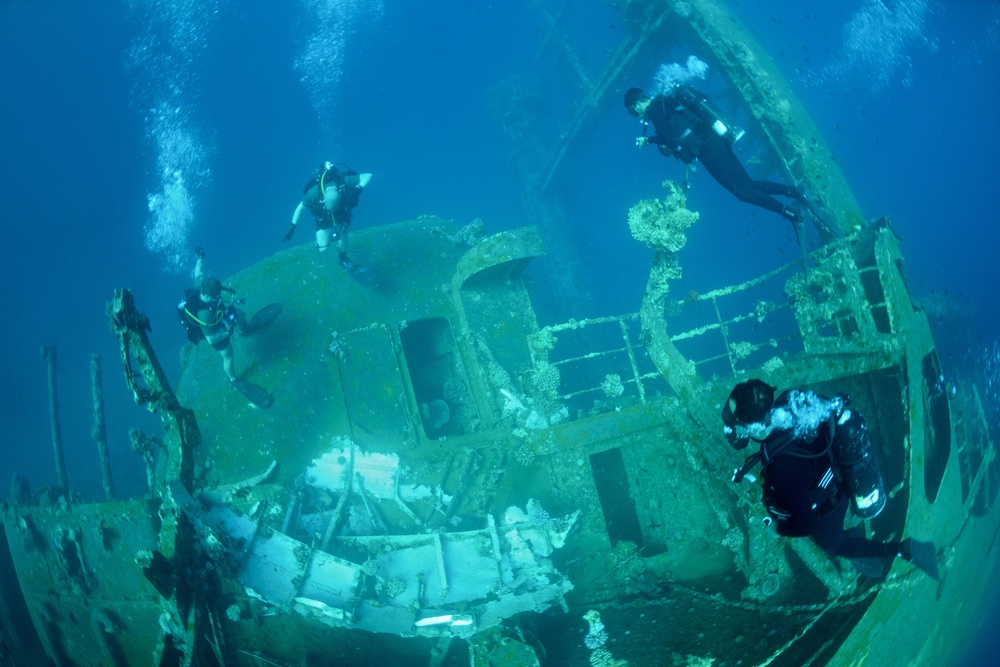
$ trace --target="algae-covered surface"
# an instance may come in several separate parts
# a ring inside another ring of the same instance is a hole
[[[181,402],[195,410],[204,444],[196,454],[205,486],[232,483],[263,472],[273,459],[280,461],[278,481],[290,481],[312,460],[328,449],[334,436],[351,435],[359,441],[376,437],[385,452],[415,445],[393,343],[387,327],[403,325],[409,319],[449,312],[452,272],[464,249],[449,240],[442,230],[452,230],[452,223],[433,217],[424,218],[351,234],[351,257],[378,274],[378,284],[370,288],[357,282],[338,264],[336,252],[319,253],[310,243],[282,251],[223,281],[243,299],[248,316],[271,302],[283,305],[281,317],[245,338],[235,334],[233,342],[238,376],[271,391],[275,402],[267,411],[253,406],[231,386],[223,372],[219,356],[207,343],[186,348],[178,391]],[[394,414],[381,411],[386,405],[398,407]],[[358,393],[368,397],[368,405],[354,398]]]

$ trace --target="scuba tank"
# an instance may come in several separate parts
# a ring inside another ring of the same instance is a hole
[[[866,423],[859,413],[849,410],[847,397],[839,396],[832,401],[840,407],[834,407],[831,416],[831,428],[835,428],[832,443],[832,452],[844,482],[845,490],[849,493],[854,514],[863,519],[871,519],[878,515],[884,507],[887,499],[885,488],[878,461]]]
[[[731,146],[735,144],[746,132],[735,125],[716,108],[706,96],[689,85],[685,84],[676,87],[672,94],[677,98],[687,111],[691,113],[695,118],[710,128]]]

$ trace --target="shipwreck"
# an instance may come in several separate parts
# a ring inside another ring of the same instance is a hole
[[[226,380],[213,349],[188,345],[175,393],[146,336],[149,324],[129,290],[116,291],[108,310],[134,400],[162,416],[162,435],[131,434],[149,475],[146,498],[116,499],[109,473],[103,502],[72,502],[65,487],[36,495],[19,485],[1,513],[0,575],[20,585],[0,587],[1,665],[310,665],[333,664],[492,665],[935,665],[953,655],[996,573],[998,463],[975,385],[945,382],[927,318],[912,302],[891,220],[864,218],[822,137],[769,57],[718,1],[639,2],[614,3],[633,28],[599,75],[585,73],[553,14],[549,47],[570,59],[586,88],[556,143],[533,134],[531,77],[516,77],[497,85],[497,113],[512,141],[511,161],[523,177],[528,213],[523,225],[499,233],[430,216],[355,231],[351,252],[384,272],[377,288],[360,285],[308,245],[285,250],[226,281],[254,304],[282,303],[282,317],[234,345],[240,370],[271,392],[275,403],[265,411],[250,405]],[[710,55],[795,183],[810,190],[840,234],[829,235],[806,257],[744,281],[681,297],[669,291],[682,269],[685,231],[701,221],[675,183],[621,213],[637,240],[654,250],[647,286],[627,311],[539,326],[532,300],[532,267],[548,252],[557,289],[573,312],[572,245],[563,242],[562,209],[553,189],[574,143],[602,104],[617,103],[627,65],[667,33]],[[758,486],[729,482],[742,459],[721,436],[720,408],[734,382],[750,377],[827,393],[847,392],[869,421],[890,500],[884,512],[858,525],[880,540],[914,534],[938,544],[943,576],[937,583],[898,560],[884,582],[868,579],[805,540],[779,540],[762,524]]]

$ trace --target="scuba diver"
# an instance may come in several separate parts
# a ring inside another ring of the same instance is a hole
[[[745,134],[716,110],[706,95],[687,84],[675,85],[670,92],[651,99],[639,88],[632,88],[625,93],[624,102],[629,114],[638,118],[643,123],[643,136],[636,138],[636,145],[641,148],[651,144],[657,145],[663,156],[673,156],[685,163],[688,171],[694,161],[700,161],[715,180],[740,200],[779,214],[791,222],[800,236],[803,215],[799,208],[787,205],[776,199],[774,195],[790,197],[807,207],[824,231],[835,235],[820,217],[818,210],[799,188],[766,180],[752,180],[731,147]],[[651,124],[655,134],[647,137],[646,132]],[[690,188],[686,173],[684,188]]]
[[[206,340],[222,357],[224,370],[232,385],[257,407],[269,408],[273,400],[269,392],[254,384],[239,378],[236,373],[232,339],[233,332],[246,336],[272,321],[281,314],[282,308],[280,304],[272,303],[260,310],[248,322],[243,311],[235,306],[245,304],[246,299],[236,298],[234,290],[224,285],[216,278],[204,275],[203,266],[204,252],[200,247],[195,249],[197,259],[193,275],[199,287],[186,290],[183,301],[178,304],[178,315],[187,332],[189,341],[196,345],[202,340]]]
[[[786,391],[775,399],[775,388],[756,378],[735,385],[722,411],[725,436],[734,449],[744,449],[751,440],[759,443],[759,450],[750,455],[734,475],[733,481],[739,483],[758,463],[762,463],[763,503],[768,514],[765,523],[774,525],[778,534],[787,537],[808,536],[829,555],[849,559],[860,573],[878,579],[884,578],[886,560],[901,556],[937,581],[939,574],[935,544],[908,538],[900,542],[876,542],[844,531],[844,520],[849,505],[861,519],[871,519],[881,512],[886,502],[886,493],[869,431],[863,417],[850,407],[850,398],[843,394],[829,400],[810,391],[794,389]]]
[[[320,252],[325,252],[333,240],[337,241],[339,263],[355,279],[364,284],[370,276],[367,268],[348,258],[348,229],[351,223],[353,210],[358,204],[361,193],[373,177],[371,173],[360,174],[345,166],[343,171],[330,162],[326,162],[304,185],[302,199],[294,211],[291,224],[283,239],[284,243],[292,239],[303,210],[307,209],[315,216],[316,246]]]

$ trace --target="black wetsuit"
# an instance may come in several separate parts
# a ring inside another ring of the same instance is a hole
[[[819,426],[812,441],[804,437],[792,440],[787,431],[775,431],[765,441],[765,448],[774,453],[763,457],[764,504],[775,523],[778,534],[791,537],[808,536],[829,555],[854,559],[894,557],[900,550],[900,542],[882,543],[848,535],[844,528],[844,521],[850,501],[833,457],[829,453],[830,422],[823,422]],[[869,437],[862,417],[855,411],[851,417],[837,427],[835,433],[835,438]]]
[[[729,191],[741,201],[772,211],[794,221],[798,219],[797,214],[771,195],[779,195],[801,199],[802,193],[796,188],[780,183],[762,180],[753,180],[735,155],[729,142],[713,130],[710,126],[687,109],[675,95],[660,95],[652,99],[642,118],[653,126],[655,134],[648,138],[649,143],[656,144],[664,155],[671,155],[688,164],[696,160],[700,161],[717,182]]]

